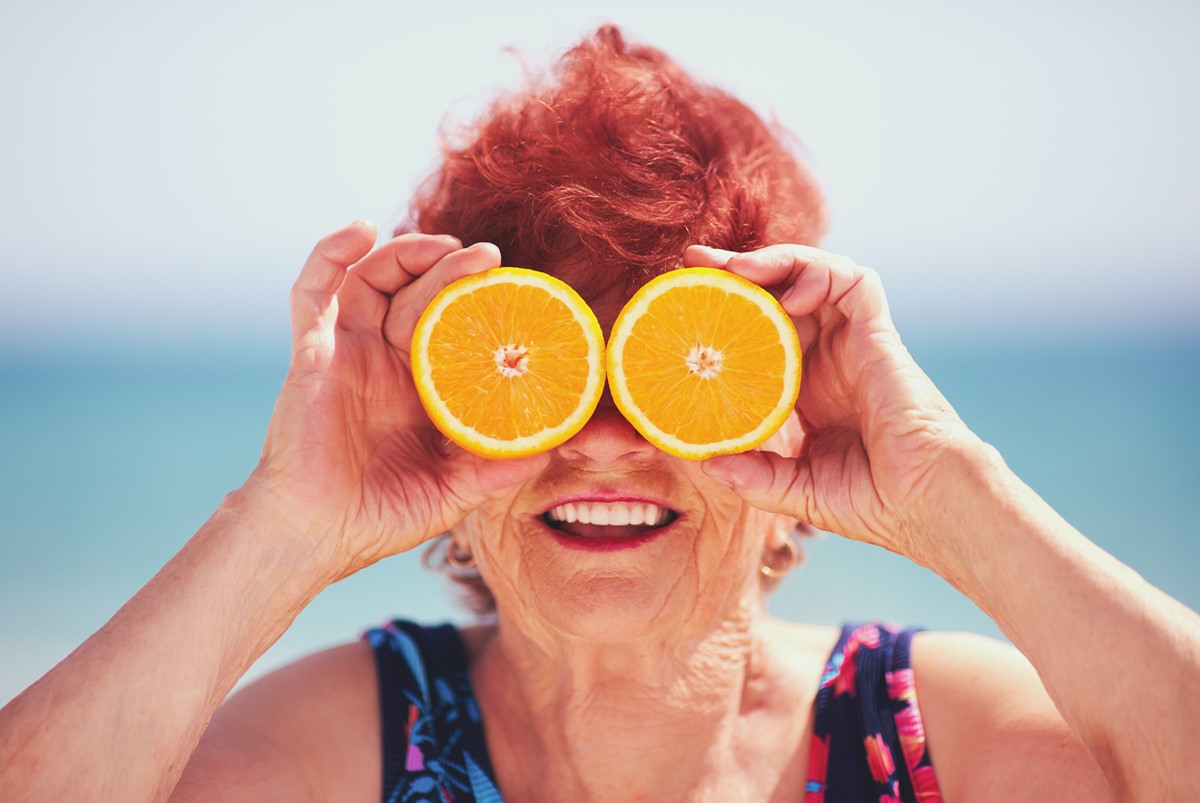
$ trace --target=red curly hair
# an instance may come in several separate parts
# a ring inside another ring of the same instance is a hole
[[[472,127],[443,135],[441,166],[420,188],[410,205],[410,221],[399,229],[452,234],[467,244],[483,241],[497,244],[507,264],[555,272],[574,265],[570,281],[586,296],[616,289],[627,295],[654,275],[680,266],[684,248],[693,242],[741,252],[777,242],[816,243],[825,230],[825,206],[817,183],[791,150],[792,137],[777,126],[768,125],[746,105],[721,90],[696,82],[662,51],[628,42],[616,26],[603,26],[564,55],[549,74],[523,91],[498,100]]]

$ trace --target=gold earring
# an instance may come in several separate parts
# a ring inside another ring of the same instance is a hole
[[[778,580],[795,568],[799,561],[799,548],[789,533],[789,537],[785,540],[781,549],[775,550],[771,553],[771,560],[760,567],[761,574],[766,577],[773,580]]]
[[[461,548],[457,542],[451,538],[445,553],[445,560],[447,565],[456,571],[473,571],[476,567],[476,562],[473,553],[468,549]]]

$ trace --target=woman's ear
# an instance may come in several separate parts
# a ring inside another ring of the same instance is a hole
[[[811,528],[787,517],[779,516],[777,522],[777,527],[773,528],[764,545],[761,572],[765,579],[772,584],[803,562],[805,555],[801,541],[807,534],[802,534],[801,528]]]

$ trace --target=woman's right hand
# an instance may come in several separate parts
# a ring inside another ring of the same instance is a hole
[[[453,281],[500,265],[497,247],[483,242],[464,249],[454,237],[405,233],[374,250],[375,226],[361,220],[322,239],[309,257],[291,293],[292,361],[271,420],[261,460],[243,491],[266,496],[307,548],[329,547],[331,580],[342,578],[384,557],[411,549],[450,527],[486,499],[530,477],[544,464],[545,456],[499,461],[477,457],[450,443],[430,424],[412,381],[409,347],[417,319],[436,293]]]
[[[928,521],[944,513],[937,484],[962,453],[975,458],[984,448],[904,347],[891,319],[882,285],[876,273],[848,258],[803,245],[779,244],[740,254],[695,245],[684,254],[685,264],[725,268],[775,292],[795,325],[803,348],[804,370],[795,410],[804,434],[798,454],[785,456],[762,450],[715,458],[705,463],[705,472],[737,489],[748,502],[840,535],[884,547],[930,568],[938,563],[942,550],[956,556],[963,533],[955,531],[943,538]]]

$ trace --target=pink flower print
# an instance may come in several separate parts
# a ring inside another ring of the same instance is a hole
[[[856,629],[851,635],[850,640],[864,645],[871,649],[875,649],[879,647],[880,641],[880,633],[878,627],[874,624],[867,624]]]
[[[885,676],[889,698],[895,700],[912,702],[916,697],[914,676],[911,667],[893,672],[889,671]]]
[[[882,735],[878,733],[872,736],[867,736],[864,741],[867,760],[873,778],[878,782],[886,783],[896,770],[890,752],[883,740]]]
[[[862,646],[872,650],[878,648],[880,643],[880,633],[878,627],[872,623],[858,628],[851,633],[843,649],[843,657],[835,683],[834,696],[847,695],[854,696],[857,678],[856,660],[858,651]]]
[[[886,678],[890,699],[903,701],[907,704],[894,714],[902,754],[912,780],[916,799],[925,803],[941,803],[940,791],[932,767],[927,763],[921,766],[926,754],[926,741],[917,703],[912,669],[888,672]]]
[[[417,708],[410,705],[408,721],[406,727],[406,740],[408,744],[405,760],[405,769],[410,772],[425,770],[423,755],[417,745],[412,742],[412,735],[413,729],[419,715]]]
[[[423,755],[420,750],[416,745],[410,743],[406,754],[405,767],[406,771],[410,772],[421,771],[425,769]]]
[[[808,773],[809,779],[823,784],[826,780],[829,749],[829,737],[813,735],[811,743]]]
[[[911,703],[895,713],[894,717],[900,741],[901,748],[907,764],[911,767],[920,762],[925,750],[925,738],[923,727],[918,708]]]
[[[856,655],[859,644],[851,640],[845,647],[844,657],[834,684],[834,696],[848,695],[853,696],[855,692],[855,686],[857,674],[856,669]]]
[[[813,734],[809,753],[808,780],[806,786],[805,803],[824,803],[825,799],[824,793],[826,784],[829,746],[829,738]]]
[[[932,766],[926,765],[909,771],[913,785],[915,798],[922,803],[942,803],[939,787]]]

